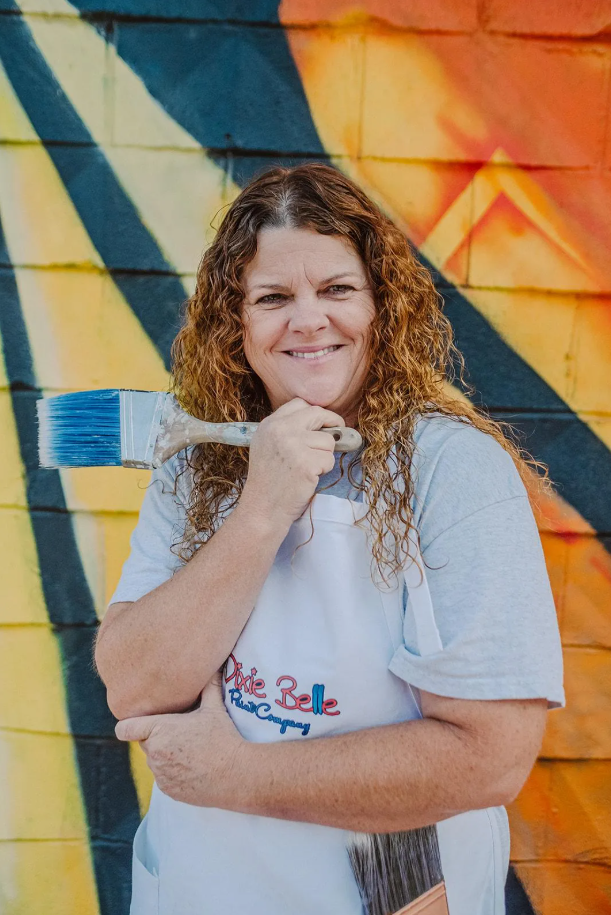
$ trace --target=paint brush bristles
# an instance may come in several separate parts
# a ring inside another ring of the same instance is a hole
[[[109,466],[121,466],[120,392],[116,388],[90,392],[79,392],[38,400],[37,407],[39,426],[39,462],[42,467]]]
[[[394,915],[441,883],[443,879],[436,826],[428,826],[419,829],[387,834],[353,833],[348,846],[348,852],[353,871],[362,899],[366,915]],[[440,912],[448,909],[438,908]]]

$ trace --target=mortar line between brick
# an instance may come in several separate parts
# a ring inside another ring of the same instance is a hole
[[[75,739],[107,746],[110,745],[115,745],[115,739],[112,737],[105,738],[94,735],[79,734],[69,731],[60,731],[33,729],[0,725],[0,734],[7,733],[47,737],[59,737],[67,739]]]
[[[0,9],[0,17],[13,18],[77,21],[81,21],[102,25],[107,22],[134,25],[190,25],[242,27],[265,30],[331,31],[350,34],[357,30],[380,31],[407,35],[414,34],[435,35],[452,37],[471,36],[480,29],[480,22],[475,30],[464,28],[449,28],[398,24],[381,18],[372,16],[357,23],[347,23],[324,20],[305,22],[289,22],[232,18],[211,18],[131,15],[127,13],[102,11],[94,12],[81,11],[80,15],[53,11],[34,11],[24,13],[20,10]],[[511,29],[487,28],[483,22],[483,30],[489,35],[518,41],[543,42],[560,42],[581,45],[597,44],[601,47],[611,43],[605,32],[579,35],[564,33],[522,33]]]
[[[354,157],[341,153],[330,155],[311,151],[262,148],[245,148],[233,146],[216,147],[212,146],[149,145],[134,143],[101,143],[60,139],[26,139],[16,137],[12,138],[0,138],[0,147],[33,148],[41,146],[48,148],[69,148],[127,150],[140,150],[144,152],[172,152],[181,155],[192,155],[201,156],[202,152],[211,157],[223,158],[230,153],[235,159],[266,158],[332,159],[339,162],[355,159],[380,163],[465,168],[479,167],[490,164],[488,159],[455,159],[449,158],[388,156],[371,154]],[[517,160],[497,167],[507,170],[522,171],[570,172],[581,174],[599,174],[601,163],[578,165],[521,162]],[[611,166],[604,166],[603,171],[611,171]]]

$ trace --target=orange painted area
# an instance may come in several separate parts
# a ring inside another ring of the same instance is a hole
[[[611,881],[608,866],[572,864],[564,862],[534,862],[514,864],[515,869],[527,893],[536,913],[553,913],[553,915],[611,915]]]
[[[379,203],[392,202],[393,209],[398,213],[412,241],[419,246],[425,241],[437,224],[441,215],[447,212],[454,201],[469,188],[479,166],[461,163],[387,161],[374,159],[362,159],[359,164],[360,174]],[[470,205],[466,211],[468,215],[465,225],[465,231],[470,231]]]
[[[364,0],[360,3],[355,3],[351,0],[334,0],[333,4],[325,0],[282,0],[279,12],[281,21],[285,24],[296,24],[330,22],[346,24],[369,22],[373,19],[401,27],[427,29],[444,29],[462,31],[475,29],[477,22],[477,0],[463,0],[459,3],[451,3],[446,0],[414,0],[408,4],[400,0]]]
[[[500,147],[510,165],[547,166],[530,174],[544,210],[561,221],[564,234],[587,260],[589,270],[597,270],[597,288],[608,289],[611,277],[606,253],[611,236],[609,175],[576,173],[557,168],[586,168],[600,165],[603,157],[606,60],[599,52],[587,49],[576,55],[538,42],[528,43],[490,37],[468,37],[373,33],[367,35],[363,77],[364,91],[361,156],[381,158],[416,158],[486,164]],[[583,118],[583,97],[601,116]],[[527,228],[512,220],[507,228],[523,233]],[[440,195],[438,218],[446,211]]]
[[[584,2],[584,0],[563,0],[562,4],[554,0],[539,0],[535,3],[515,2],[508,0],[486,0],[482,18],[487,28],[495,30],[528,35],[530,34],[584,36],[608,35],[611,30],[611,5],[608,0],[597,0],[597,2]]]
[[[280,11],[319,135],[339,166],[361,184],[450,282],[454,283],[508,345],[522,357],[611,450],[611,156],[607,117],[611,75],[611,53],[607,45],[546,37],[606,34],[611,20],[610,3],[517,4],[502,0],[485,0],[478,8],[445,0],[427,5],[373,0],[327,4],[320,0],[284,0]],[[611,555],[596,532],[558,492],[540,500],[536,512],[564,645],[567,709],[550,713],[541,758],[511,811],[512,859],[537,915],[597,915],[611,912],[611,570]],[[575,454],[575,473],[589,473]],[[325,28],[297,28],[324,21]]]
[[[519,797],[510,810],[512,833],[512,858],[537,912],[549,912],[555,915],[597,915],[611,912],[611,883],[609,875],[610,856],[608,842],[611,825],[611,762],[541,762],[537,765]]]
[[[611,556],[589,526],[558,494],[540,499],[536,514],[558,615],[564,650],[567,708],[550,713],[542,754],[548,758],[611,758],[611,730],[610,724],[611,687]]]
[[[585,265],[565,249],[540,226],[526,216],[522,210],[501,190],[461,245],[470,251],[468,284],[477,287],[520,288],[542,288],[564,290],[591,290],[594,284]],[[512,257],[507,256],[509,250]]]
[[[611,759],[611,730],[609,726],[609,709],[611,705],[611,652],[607,649],[599,649],[576,646],[564,648],[564,666],[565,688],[567,704],[565,708],[549,715],[546,733],[541,752],[545,757],[571,759]],[[608,801],[611,801],[611,787]]]

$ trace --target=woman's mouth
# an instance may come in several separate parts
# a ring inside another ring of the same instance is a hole
[[[313,352],[306,353],[297,351],[287,351],[284,353],[292,358],[307,362],[319,363],[326,360],[344,345],[336,345]]]

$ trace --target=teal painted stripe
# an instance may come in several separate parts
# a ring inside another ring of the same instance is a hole
[[[38,468],[36,401],[41,397],[14,275],[12,269],[0,268],[0,331],[21,455],[26,475],[26,491],[47,613],[59,645],[63,671],[67,709],[86,819],[101,915],[127,915],[131,889],[131,843],[140,818],[137,795],[131,772],[128,746],[114,737],[115,720],[108,709],[105,689],[93,667],[93,644],[98,622],[66,504],[59,472]],[[54,786],[51,782],[46,788],[52,793]],[[4,241],[0,224],[0,246]]]

